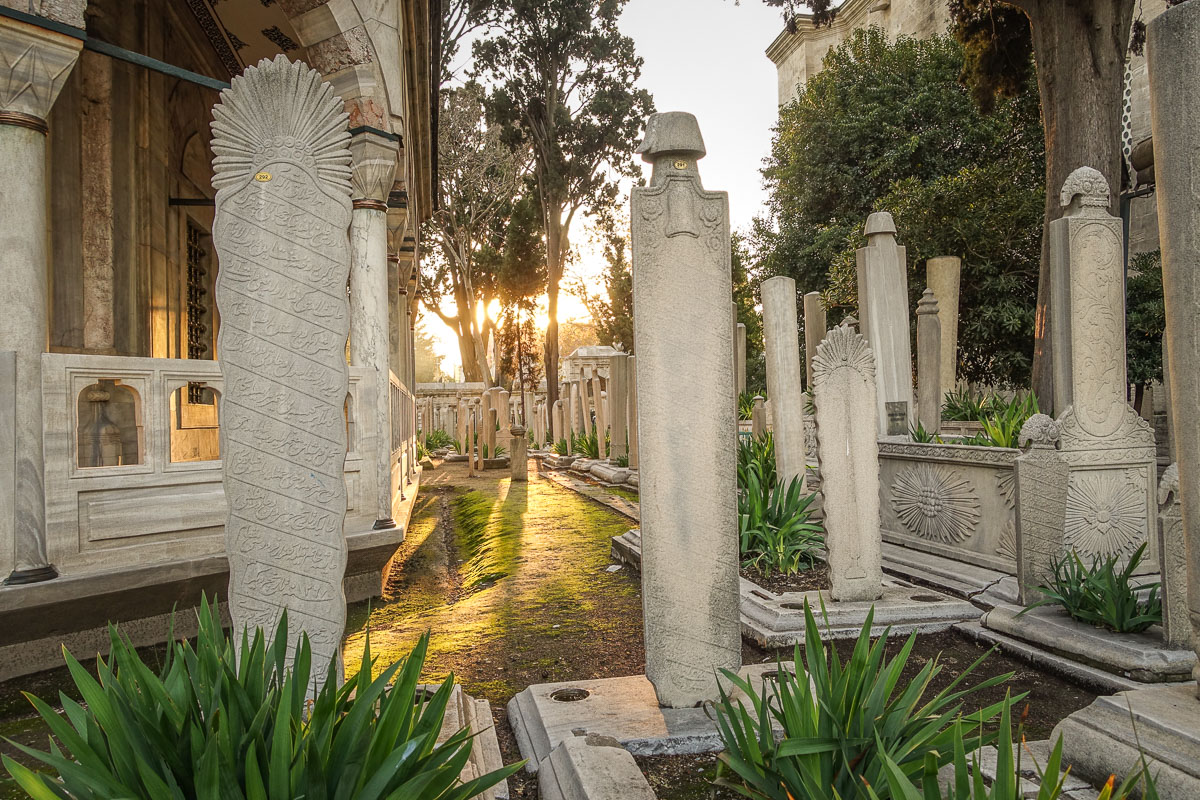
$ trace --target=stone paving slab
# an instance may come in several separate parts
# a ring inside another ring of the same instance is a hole
[[[1190,649],[1171,649],[1166,645],[1158,628],[1154,626],[1144,633],[1117,633],[1073,620],[1061,609],[1055,606],[1042,606],[1021,614],[1022,607],[1013,605],[999,605],[986,613],[980,623],[986,628],[1022,640],[1055,654],[1127,678],[1147,683],[1153,683],[1190,680],[1197,655]]]
[[[543,470],[540,475],[566,488],[573,490],[614,510],[635,521],[640,521],[640,511],[638,503],[631,501],[607,491],[604,487],[596,485],[556,470]],[[640,543],[638,564],[640,565]]]
[[[724,749],[710,710],[703,708],[664,708],[659,705],[653,686],[644,675],[618,678],[581,680],[530,686],[515,696],[508,704],[508,716],[523,758],[529,759],[526,771],[535,772],[548,755],[566,739],[581,736],[590,736],[617,744],[634,755],[668,755],[716,752]],[[758,691],[763,681],[776,673],[777,664],[767,663],[742,667],[738,674],[751,680]],[[730,695],[735,698],[746,697],[736,689]],[[785,661],[783,667],[790,670],[793,666]]]

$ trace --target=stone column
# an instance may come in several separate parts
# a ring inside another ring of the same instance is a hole
[[[588,395],[588,382],[582,377],[575,382],[575,391],[578,398],[578,412],[580,416],[581,432],[586,436],[590,436],[593,430],[593,423]]]
[[[772,422],[778,479],[786,485],[795,477],[799,477],[804,487],[806,473],[803,424],[804,398],[801,363],[799,353],[796,290],[794,279],[784,276],[776,276],[763,282],[760,288],[762,301],[767,385],[768,396],[772,399]]]
[[[609,378],[609,407],[611,414],[611,457],[616,458],[628,455],[628,357],[624,352],[610,357]]]
[[[1200,416],[1200,176],[1200,88],[1195,77],[1200,73],[1200,6],[1191,1],[1168,9],[1149,24],[1147,52],[1155,159],[1156,190],[1163,269],[1170,384],[1169,389],[1173,439],[1179,472],[1179,489],[1188,566],[1188,603],[1193,631],[1193,645],[1200,649],[1200,429],[1195,425]],[[1192,674],[1200,680],[1200,666]]]
[[[595,423],[598,446],[598,458],[603,459],[607,458],[607,446],[605,441],[607,432],[607,421],[602,380],[597,369],[593,367],[591,371],[591,386],[596,416]]]
[[[745,323],[737,323],[735,333],[736,375],[736,390],[739,396],[746,392],[747,329]]]
[[[472,399],[468,403],[466,425],[466,451],[468,458],[468,477],[473,476],[477,467],[477,450],[475,442],[478,429],[477,421],[478,413],[476,400]]]
[[[565,424],[564,413],[564,399],[560,398],[554,402],[552,418],[552,433],[555,443],[566,438],[567,428]]]
[[[1152,428],[1127,403],[1123,249],[1121,220],[1109,214],[1109,181],[1099,171],[1083,166],[1068,176],[1060,195],[1065,215],[1047,226],[1051,280],[1052,333],[1054,345],[1054,407],[1061,430],[1061,451],[1070,465],[1064,547],[1077,551],[1086,563],[1092,559],[1132,553],[1141,543],[1149,544],[1144,568],[1152,571],[1157,560],[1156,453]]]
[[[926,288],[918,304],[917,315],[918,379],[917,383],[918,399],[918,420],[926,433],[937,434],[940,429],[942,390],[940,384],[942,361],[939,304],[932,289]]]
[[[826,311],[819,292],[808,292],[803,297],[805,360],[805,386],[811,389],[813,380],[812,363],[817,347],[824,338],[827,328],[827,322]]]
[[[353,216],[350,230],[351,252],[350,272],[351,346],[351,364],[367,368],[373,375],[377,389],[375,403],[367,412],[373,415],[377,439],[373,468],[377,488],[374,527],[378,529],[395,528],[397,523],[392,519],[391,421],[389,377],[391,353],[387,248],[387,199],[393,183],[398,151],[398,143],[372,133],[360,133],[352,138],[353,170]]]
[[[494,406],[488,408],[486,417],[485,424],[489,433],[489,439],[486,457],[490,459],[497,459],[497,446],[503,442],[498,437],[499,410]]]
[[[879,520],[879,473],[878,450],[874,427],[875,385],[874,358],[865,338],[847,325],[828,331],[814,358],[814,397],[824,499],[827,558],[831,575],[831,597],[836,601],[872,601],[882,594],[881,535]]]
[[[456,443],[459,448],[464,448],[464,443],[466,439],[467,415],[466,408],[466,404],[462,397],[461,393],[457,393],[456,418]],[[460,449],[459,452],[466,453],[470,451],[466,449]]]
[[[511,394],[509,391],[502,389],[497,392],[498,400],[498,421],[499,423],[498,440],[502,442],[511,436],[512,415]]]
[[[857,287],[862,332],[870,345],[876,367],[878,436],[906,436],[915,422],[912,407],[912,364],[905,248],[896,244],[896,230],[892,216],[886,212],[877,212],[869,215],[865,229],[868,246],[857,250]]]
[[[511,438],[510,457],[511,480],[515,482],[524,482],[528,480],[528,442],[525,428],[519,424],[510,427]]]
[[[497,413],[498,387],[492,387],[483,394],[483,403],[480,423],[484,430],[483,441],[487,447],[487,457],[495,458]]]
[[[753,399],[753,404],[751,422],[751,428],[752,434],[755,438],[764,437],[767,431],[765,400],[761,395],[756,395]]]
[[[1066,515],[1067,490],[1069,469],[1065,458],[1056,448],[1060,435],[1059,425],[1047,415],[1037,414],[1026,421],[1019,435],[1019,446],[1030,448],[1016,459],[1014,467],[1014,496],[1016,535],[1016,561],[1019,603],[1026,605],[1043,597],[1036,587],[1045,583],[1052,574],[1052,561],[1061,555]]]
[[[959,311],[961,259],[955,256],[944,256],[929,259],[926,264],[926,284],[933,292],[938,304],[938,318],[941,336],[941,363],[939,384],[943,392],[954,390],[957,382],[957,342]]]
[[[0,17],[0,108],[0,273],[4,278],[7,300],[0,322],[0,351],[14,352],[16,411],[12,422],[15,445],[15,491],[10,515],[0,526],[0,532],[7,532],[0,542],[15,567],[4,583],[21,584],[56,578],[57,573],[48,560],[45,513],[41,358],[48,344],[46,147],[47,117],[80,52],[82,41],[5,17]]]
[[[1178,464],[1173,463],[1165,471],[1158,488],[1158,501],[1159,507],[1158,526],[1162,607],[1163,617],[1162,624],[1164,641],[1170,646],[1182,649],[1191,647],[1193,634],[1188,599],[1188,564],[1187,541],[1184,535],[1182,511],[1179,495],[1179,475]]]
[[[627,361],[628,395],[627,411],[629,422],[628,428],[629,448],[629,469],[637,469],[639,461],[639,440],[640,432],[639,423],[637,385],[637,370],[636,366],[637,360],[635,355],[629,355]]]
[[[739,668],[741,661],[736,493],[736,428],[728,195],[703,189],[696,163],[705,152],[694,115],[675,112],[651,115],[639,153],[654,166],[650,185],[632,189],[633,290],[639,397],[638,420],[646,469],[642,472],[643,594],[647,674],[662,706],[687,709],[717,697],[717,670]]]

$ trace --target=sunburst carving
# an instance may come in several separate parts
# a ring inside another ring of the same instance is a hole
[[[1136,473],[1131,470],[1108,470],[1073,473],[1068,488],[1064,537],[1065,546],[1078,552],[1081,556],[1105,558],[1131,552],[1144,540],[1146,525],[1146,503],[1145,490],[1136,482]]]
[[[813,361],[814,382],[820,381],[836,368],[849,367],[868,375],[874,376],[875,365],[873,354],[865,338],[846,324],[830,330],[818,346]]]
[[[928,540],[950,544],[959,543],[969,538],[975,531],[980,516],[978,496],[971,482],[956,472],[931,464],[921,463],[900,473],[893,483],[891,504],[902,524],[912,534]]]

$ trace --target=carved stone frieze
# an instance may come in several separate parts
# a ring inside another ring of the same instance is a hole
[[[923,539],[950,544],[963,542],[974,534],[980,518],[980,501],[975,488],[969,480],[956,471],[937,465],[921,463],[899,473],[892,485],[890,502],[900,521],[908,532]]]

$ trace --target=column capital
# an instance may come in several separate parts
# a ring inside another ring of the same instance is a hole
[[[0,124],[11,124],[34,128],[46,132],[45,120],[78,57],[82,47],[82,40],[7,17],[0,17]]]
[[[357,133],[352,137],[350,147],[353,156],[352,169],[352,197],[357,208],[370,208],[386,212],[388,196],[392,189],[399,149],[398,142],[368,131]]]

